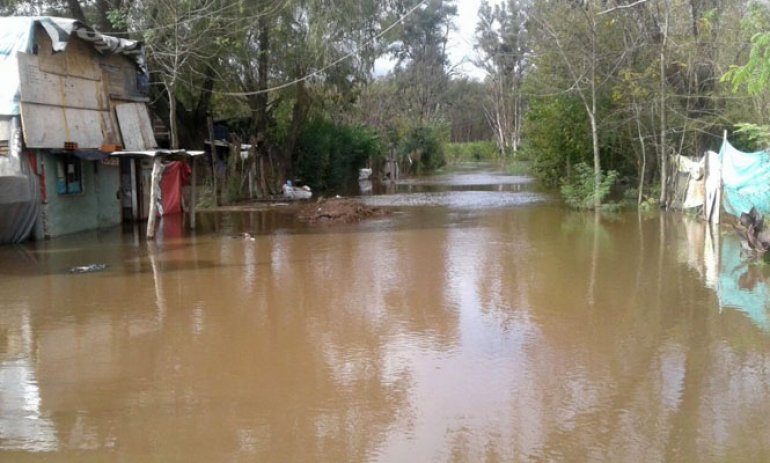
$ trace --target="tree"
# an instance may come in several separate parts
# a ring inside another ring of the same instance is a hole
[[[529,64],[530,52],[527,41],[526,15],[527,3],[519,0],[509,0],[501,4],[496,4],[493,9],[485,0],[479,10],[479,21],[476,29],[478,46],[483,56],[477,63],[487,72],[488,102],[485,108],[485,116],[494,133],[501,158],[511,151],[515,157],[519,147],[523,106],[521,88]]]
[[[427,0],[420,3],[416,10],[404,20],[398,39],[390,46],[390,51],[396,59],[395,75],[398,81],[402,96],[407,105],[407,111],[415,122],[422,124],[436,122],[441,112],[450,75],[447,70],[448,58],[446,49],[449,33],[453,26],[452,19],[456,14],[457,10],[453,0]],[[399,10],[405,10],[404,4]]]
[[[540,45],[550,43],[551,49],[541,48],[542,53],[554,53],[562,69],[569,80],[564,83],[569,91],[573,92],[579,97],[589,121],[592,140],[594,182],[594,207],[599,208],[601,201],[602,172],[599,136],[599,91],[617,67],[616,63],[624,58],[623,49],[619,54],[608,46],[603,48],[600,43],[602,31],[607,30],[604,23],[608,20],[599,15],[599,0],[588,0],[576,5],[568,2],[552,1],[538,3],[538,7],[533,17],[539,26],[538,30],[545,36]],[[610,74],[603,74],[605,70]]]
[[[221,38],[226,36],[230,24],[222,13],[233,7],[223,0],[145,0],[136,5],[142,11],[150,12],[137,16],[134,26],[143,31],[151,66],[151,73],[162,86],[167,97],[168,107],[168,116],[171,148],[180,148],[178,107],[179,93],[183,90],[199,90],[194,88],[195,77],[203,75],[207,77],[203,90],[209,99],[213,82],[212,72],[216,58],[223,43]]]

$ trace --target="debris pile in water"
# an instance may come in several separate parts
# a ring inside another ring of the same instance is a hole
[[[383,209],[369,207],[356,200],[344,198],[333,198],[327,199],[321,198],[317,202],[309,204],[303,206],[298,215],[300,220],[314,224],[319,223],[351,223],[359,221],[366,218],[381,216],[387,214]]]
[[[741,246],[743,250],[749,257],[756,258],[760,258],[765,255],[770,248],[770,228],[764,226],[764,221],[762,216],[753,206],[749,213],[742,213],[739,222],[736,226],[736,231],[741,241]]]

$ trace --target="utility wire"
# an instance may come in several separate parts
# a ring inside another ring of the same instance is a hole
[[[344,61],[357,53],[356,49],[333,61],[325,67],[321,68],[294,80],[270,88],[247,92],[222,92],[213,90],[211,92],[219,95],[240,97],[258,95],[268,93],[286,88],[311,78],[318,75]],[[428,0],[421,0],[421,1],[390,25],[369,40],[363,43],[359,49],[364,47],[373,45],[375,41],[383,36],[402,22],[421,6],[425,4]]]

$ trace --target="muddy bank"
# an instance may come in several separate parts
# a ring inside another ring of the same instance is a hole
[[[317,201],[301,205],[298,214],[298,218],[304,222],[315,224],[352,223],[368,218],[382,216],[388,213],[383,209],[367,206],[357,200],[345,198],[335,198],[325,199],[323,198]]]

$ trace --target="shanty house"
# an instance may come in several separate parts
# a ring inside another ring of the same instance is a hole
[[[107,158],[108,153],[121,149],[142,150],[155,148],[156,144],[147,107],[148,76],[142,43],[103,35],[75,20],[51,17],[1,17],[0,22],[0,177],[0,243],[19,242],[33,234],[38,239],[119,224],[122,220],[142,218],[142,197],[149,197],[149,191],[142,191],[142,186],[149,184],[140,160]]]

